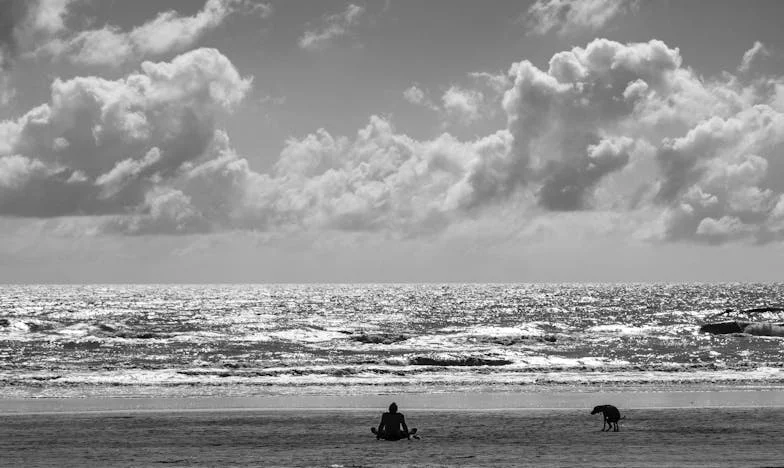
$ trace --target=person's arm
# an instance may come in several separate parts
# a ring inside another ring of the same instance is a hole
[[[382,432],[383,427],[384,429],[385,423],[385,415],[382,415],[382,417],[377,429],[377,438],[381,438]]]
[[[406,424],[405,421],[403,414],[400,414],[400,423],[405,433],[408,433],[408,429]]]

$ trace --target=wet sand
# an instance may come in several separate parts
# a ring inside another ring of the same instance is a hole
[[[589,408],[468,410],[464,409],[419,410],[402,407],[410,427],[419,428],[421,440],[392,442],[376,441],[369,428],[376,424],[381,410],[266,409],[128,410],[0,414],[0,466],[426,466],[784,466],[784,407],[713,407],[649,408],[621,409],[626,418],[620,423],[620,432],[601,433],[602,417],[589,415]]]

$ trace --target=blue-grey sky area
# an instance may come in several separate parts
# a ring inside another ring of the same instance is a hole
[[[231,0],[0,0],[0,282],[278,282],[779,281],[784,237],[784,1],[489,0],[285,1]]]

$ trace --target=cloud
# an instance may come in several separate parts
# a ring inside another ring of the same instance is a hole
[[[455,190],[467,166],[483,152],[506,150],[504,132],[473,142],[460,142],[447,133],[430,141],[418,141],[395,132],[390,122],[379,117],[372,117],[368,125],[359,131],[355,139],[335,138],[323,129],[300,140],[289,140],[272,174],[263,176],[251,174],[230,179],[253,182],[245,188],[246,209],[256,218],[255,225],[293,227],[306,230],[379,231],[408,235],[438,231],[460,212],[460,192]]]
[[[305,31],[298,41],[300,48],[311,51],[323,49],[329,45],[335,40],[341,37],[353,34],[352,28],[356,27],[365,14],[366,10],[364,6],[359,6],[355,4],[349,4],[345,11],[338,13],[324,16],[321,20],[320,24],[311,29]]]
[[[506,73],[470,72],[469,76],[476,80],[485,84],[496,94],[501,94],[508,89],[512,85]]]
[[[784,113],[775,105],[779,95],[769,87],[759,88],[757,80],[743,84],[740,78],[726,74],[707,81],[683,65],[679,52],[660,41],[634,44],[624,44],[596,39],[583,48],[578,47],[553,55],[546,72],[525,61],[513,65],[509,71],[515,82],[503,98],[514,143],[509,158],[474,167],[469,178],[474,206],[494,205],[516,190],[534,193],[540,207],[549,211],[608,210],[626,212],[632,220],[641,212],[651,221],[640,228],[649,232],[649,239],[714,243],[733,241],[766,242],[782,238],[782,227],[777,212],[784,188],[780,181],[784,165],[778,156],[784,146]]]
[[[155,187],[146,193],[139,211],[145,214],[111,218],[103,224],[101,228],[103,232],[133,235],[162,234],[188,234],[208,232],[211,228],[208,224],[192,205],[192,199],[181,191],[170,187]]]
[[[96,66],[119,66],[127,62],[183,51],[192,46],[205,34],[221,25],[232,15],[237,13],[254,14],[267,18],[272,12],[272,8],[269,4],[253,2],[249,0],[207,0],[202,10],[191,16],[182,16],[174,10],[159,13],[155,18],[129,31],[125,31],[116,26],[108,24],[98,29],[87,30],[74,33],[54,34],[63,30],[63,25],[52,18],[61,20],[65,10],[70,3],[64,0],[48,0],[49,4],[58,4],[57,14],[50,12],[45,15],[39,15],[37,22],[42,23],[41,17],[50,19],[43,21],[44,30],[48,28],[52,36],[45,44],[38,49],[38,53],[63,57],[76,64]]]
[[[425,103],[426,97],[424,91],[417,86],[413,85],[406,89],[403,94],[405,99],[409,102],[413,104],[421,105]]]
[[[232,149],[228,135],[215,127],[216,116],[232,110],[247,96],[251,80],[241,77],[229,60],[214,49],[197,49],[165,62],[144,62],[139,70],[115,81],[88,76],[53,82],[50,101],[33,109],[18,119],[0,124],[0,215],[38,218],[63,217],[58,233],[185,234],[231,229],[282,232],[296,231],[383,232],[406,236],[438,232],[461,213],[461,195],[458,185],[469,164],[491,153],[509,151],[510,137],[506,131],[472,142],[460,142],[447,133],[429,141],[418,141],[396,132],[390,121],[374,116],[353,138],[336,137],[323,130],[287,142],[273,171],[267,174],[257,172]],[[88,229],[84,219],[95,221]]]
[[[527,11],[524,17],[524,21],[529,33],[541,35],[553,30],[560,35],[568,35],[583,31],[594,31],[602,28],[613,19],[626,13],[637,5],[634,0],[537,0]]]
[[[31,3],[25,0],[4,0],[0,2],[0,72],[9,67],[11,62],[18,55],[20,27],[27,16]]]
[[[139,70],[117,80],[83,77],[53,82],[51,100],[15,120],[0,123],[0,215],[34,217],[70,217],[62,222],[79,230],[119,234],[187,234],[233,230],[261,232],[266,236],[319,238],[330,233],[405,238],[469,231],[500,215],[513,236],[547,238],[562,225],[582,236],[611,233],[657,242],[760,243],[784,240],[784,134],[783,77],[750,78],[744,74],[703,78],[683,63],[679,50],[657,40],[626,44],[600,39],[554,54],[545,69],[524,60],[511,65],[505,79],[499,112],[506,114],[506,125],[478,139],[463,141],[447,133],[419,141],[396,130],[391,119],[374,116],[353,135],[335,135],[323,129],[286,141],[277,163],[265,174],[232,148],[229,135],[215,126],[217,116],[236,107],[246,97],[250,84],[223,55],[213,49],[200,49],[161,63],[145,62]],[[468,117],[490,99],[471,99],[471,91],[455,86],[445,92],[442,107]],[[415,84],[403,96],[415,103],[427,103],[427,94]]]
[[[35,33],[41,33],[49,35],[54,35],[66,30],[66,21],[71,5],[83,0],[39,0],[33,3],[32,11],[30,15],[28,27]]]
[[[484,101],[484,96],[480,91],[466,89],[456,86],[452,86],[442,95],[442,100],[444,109],[447,114],[460,121],[467,124],[480,119],[480,109]]]
[[[100,215],[125,212],[144,206],[148,191],[174,178],[192,164],[220,149],[220,142],[216,140],[215,118],[219,113],[229,111],[241,101],[250,89],[251,81],[241,77],[229,60],[214,49],[198,49],[179,56],[167,63],[143,62],[140,71],[114,81],[93,77],[80,77],[65,81],[57,79],[52,85],[50,102],[34,108],[17,120],[0,122],[0,134],[6,145],[0,147],[0,215],[43,217],[70,215]]]
[[[777,208],[784,198],[784,185],[779,181],[784,172],[780,156],[784,143],[784,115],[765,105],[757,105],[726,118],[716,117],[700,124],[683,137],[666,141],[657,155],[663,166],[665,177],[658,186],[657,201],[666,207],[661,219],[662,225],[659,237],[668,240],[693,240],[711,243],[742,239],[764,242],[780,238],[783,234],[780,215]]]
[[[57,31],[62,29],[66,8],[75,0],[0,0],[0,106],[8,106],[16,95],[16,91],[12,84],[8,71],[13,63],[19,56],[28,40],[28,36],[35,34],[39,31]]]
[[[647,96],[634,95],[626,90],[631,86],[644,86],[648,92],[653,86],[667,93],[677,83],[672,74],[680,67],[680,58],[676,49],[670,49],[660,42],[625,45],[605,40],[595,40],[585,48],[577,48],[554,55],[546,72],[527,61],[514,64],[509,72],[514,84],[504,95],[503,106],[507,114],[509,130],[514,137],[514,148],[507,159],[475,167],[469,179],[481,186],[474,203],[480,205],[498,202],[498,198],[526,185],[539,194],[540,205],[545,209],[566,210],[586,209],[594,187],[606,176],[623,168],[630,159],[638,137],[647,137],[647,127],[636,135],[624,126],[637,122],[633,117],[638,104],[647,101]],[[493,181],[494,190],[487,190],[488,180]]]
[[[412,104],[422,106],[428,108],[432,110],[438,110],[438,108],[427,95],[428,94],[417,85],[415,84],[410,87],[406,89],[403,93],[405,100]]]
[[[257,0],[255,3],[251,1],[245,4],[246,14],[255,15],[262,19],[266,19],[272,16],[275,10],[272,4],[262,2]]]
[[[193,16],[183,17],[174,11],[170,11],[159,14],[156,18],[130,31],[129,36],[131,41],[142,55],[148,55],[155,56],[173,51],[180,51],[190,46],[208,30],[215,28],[225,21],[228,16],[238,11],[243,4],[242,2],[222,0],[208,0],[205,4],[203,9]]]
[[[756,41],[751,48],[745,52],[742,58],[741,64],[738,69],[739,72],[746,73],[750,70],[754,62],[761,59],[763,57],[770,56],[770,52],[766,46],[759,41]]]
[[[34,47],[37,41],[47,40],[54,36],[67,30],[66,22],[71,5],[87,0],[1,0],[0,5],[0,69],[7,69],[13,61],[22,53],[29,49]]]
[[[541,204],[549,210],[558,211],[575,211],[585,209],[588,204],[586,197],[587,193],[605,176],[621,169],[628,163],[634,147],[634,141],[628,138],[620,137],[616,139],[606,139],[596,144],[588,146],[583,157],[573,159],[549,168],[549,174],[544,181],[539,193]]]
[[[0,105],[5,106],[9,105],[15,96],[17,92],[12,87],[10,83],[10,79],[8,76],[4,76],[2,71],[0,69]]]
[[[449,124],[456,124],[469,125],[485,117],[493,114],[494,110],[485,98],[485,94],[481,91],[454,85],[447,88],[442,95],[440,105],[433,102],[426,91],[415,84],[403,91],[403,98],[412,104],[424,107],[439,113],[445,127]],[[491,89],[491,93],[497,93]]]
[[[495,152],[508,151],[510,136],[505,131],[473,142],[461,142],[446,134],[429,141],[417,141],[396,132],[389,121],[375,116],[353,138],[335,137],[324,130],[288,141],[274,170],[267,174],[258,173],[229,147],[228,137],[220,132],[199,163],[184,165],[172,178],[160,179],[148,186],[142,197],[136,197],[136,206],[126,206],[127,215],[95,216],[98,232],[130,234],[184,234],[225,230],[250,230],[274,235],[336,232],[351,233],[378,233],[395,237],[431,235],[439,232],[464,215],[459,182],[472,161]],[[122,161],[95,182],[105,187],[120,186],[127,179],[136,177],[158,161],[158,154],[135,161]],[[79,233],[85,229],[81,222],[72,225]]]

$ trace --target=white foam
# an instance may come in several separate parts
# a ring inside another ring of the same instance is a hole
[[[466,327],[459,335],[467,336],[488,337],[508,337],[531,336],[541,336],[546,333],[540,327],[540,322],[536,323],[527,323],[520,326],[512,327],[478,326]]]
[[[623,360],[613,360],[602,357],[592,357],[568,358],[557,356],[544,356],[531,356],[525,357],[520,360],[520,365],[524,367],[547,368],[545,367],[556,368],[573,368],[592,367],[596,368],[617,367],[629,366],[630,362]]]
[[[98,328],[83,322],[80,322],[58,330],[56,333],[60,335],[65,336],[69,338],[75,338],[87,336]]]
[[[230,338],[234,341],[245,342],[266,342],[273,341],[275,338],[268,333],[258,332],[260,333],[250,333]]]
[[[40,324],[40,322],[28,320],[29,321],[24,321],[16,319],[10,319],[8,325],[0,327],[0,339],[12,341],[34,341],[37,333],[33,332],[33,328],[31,324],[36,325]]]
[[[182,333],[174,335],[170,339],[176,342],[198,342],[213,341],[219,339],[229,339],[227,338],[235,339],[234,337],[221,333],[206,331],[198,331],[196,332],[192,331],[187,333]]]
[[[641,385],[665,386],[702,383],[712,385],[745,383],[750,384],[781,384],[784,380],[781,369],[763,367],[749,371],[735,371],[731,370],[675,372],[667,371],[632,371],[590,372],[569,370],[524,372],[504,371],[488,373],[469,368],[449,368],[445,370],[422,370],[421,366],[404,366],[396,368],[397,372],[378,376],[379,366],[365,368],[348,374],[341,373],[336,366],[324,366],[311,373],[297,374],[294,369],[281,368],[281,374],[259,375],[251,371],[234,373],[226,370],[200,367],[192,374],[178,372],[174,369],[121,371],[78,372],[62,375],[45,372],[19,374],[6,372],[0,374],[0,382],[47,382],[46,386],[36,391],[37,396],[96,394],[107,394],[145,391],[132,389],[149,388],[157,395],[163,392],[185,395],[215,392],[224,396],[229,388],[234,395],[257,395],[266,393],[265,389],[274,388],[276,392],[299,394],[345,392],[377,391],[395,386],[412,391],[426,392],[436,388],[453,390],[482,391],[520,387],[532,389],[539,387],[555,386],[567,389],[585,389],[587,385],[600,387],[606,385],[620,386]],[[13,391],[18,391],[21,387],[14,385]]]
[[[600,325],[591,327],[585,330],[586,332],[593,333],[609,333],[617,335],[641,335],[650,333],[650,327],[640,327],[618,324],[608,324],[606,325]]]
[[[313,329],[305,329],[300,328],[296,329],[291,329],[272,332],[267,335],[275,339],[288,341],[310,343],[315,343],[329,341],[342,338],[346,338],[346,334],[336,331]]]
[[[543,337],[547,334],[536,323],[529,323],[513,327],[487,326],[451,327],[442,328],[431,334],[414,336],[403,342],[394,343],[387,345],[387,349],[409,349],[427,351],[453,351],[456,347],[465,351],[475,351],[480,352],[498,348],[500,344],[495,344],[491,340],[538,338]],[[540,343],[536,342],[531,344],[540,347]]]
[[[597,382],[663,380],[675,382],[702,378],[784,382],[784,373],[778,369],[780,339],[697,334],[702,318],[722,310],[725,302],[755,295],[757,302],[773,301],[784,288],[748,285],[628,286],[620,297],[615,286],[589,285],[348,285],[112,286],[0,286],[0,300],[10,325],[0,328],[0,341],[24,341],[26,345],[0,350],[0,359],[6,359],[11,379],[45,367],[65,376],[94,385],[144,385],[147,374],[124,378],[136,361],[174,369],[144,372],[161,373],[150,385],[187,383],[200,390],[213,385],[234,392],[232,384],[265,387],[280,380],[282,388],[319,387],[325,379],[336,385],[382,385],[392,381],[407,385],[497,385],[548,382]],[[410,357],[441,353],[507,359],[513,364],[477,368],[458,366],[410,366]],[[47,374],[35,374],[47,384],[30,377],[30,388],[50,394],[67,390],[49,384]],[[356,338],[362,333],[409,337],[399,342],[364,343]],[[185,355],[185,367],[209,371],[203,376],[177,374]],[[279,366],[279,375],[265,375],[270,366]],[[140,335],[148,329],[161,335]],[[657,297],[649,308],[652,289]],[[111,374],[104,371],[111,368],[123,369]],[[116,331],[104,329],[100,324],[111,325]]]
[[[671,338],[675,336],[687,334],[695,334],[699,331],[696,326],[688,324],[660,325],[650,325],[636,326],[620,324],[613,324],[599,325],[587,328],[585,331],[592,334],[610,334],[618,336],[652,336],[660,338]]]

